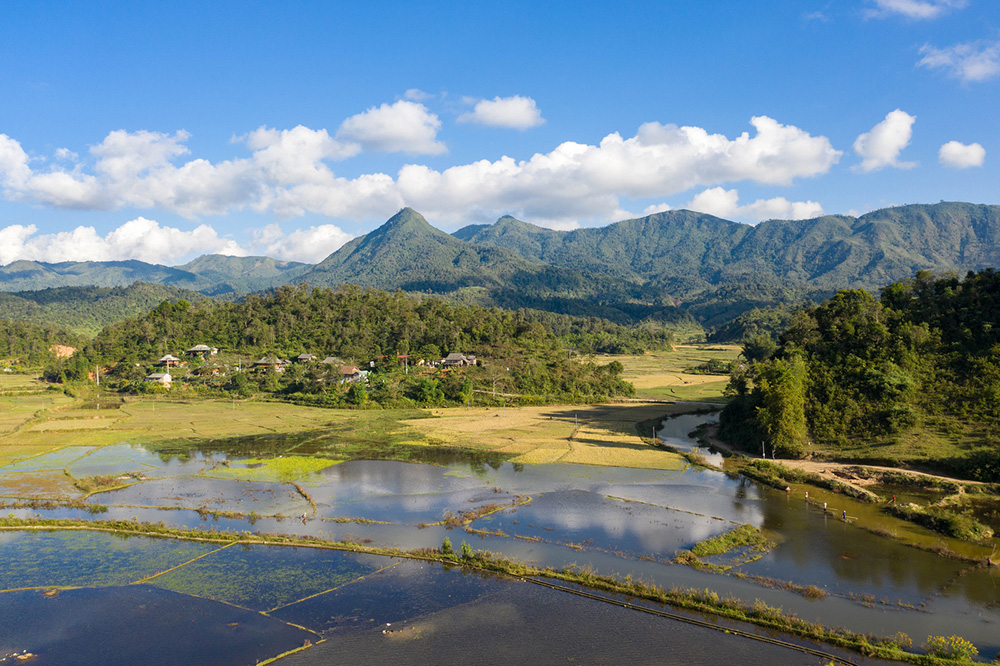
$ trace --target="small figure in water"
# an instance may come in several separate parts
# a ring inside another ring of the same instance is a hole
[[[790,487],[787,487],[786,485],[786,494],[790,494]]]
[[[808,500],[809,496],[809,495],[808,491],[806,491],[804,496],[805,500]]]
[[[895,503],[896,501],[896,497],[894,494],[892,497],[891,503]]]
[[[842,513],[842,518],[845,522],[847,519],[846,511],[845,509]]]
[[[827,504],[825,501],[823,504],[823,509],[825,513],[827,509]]]

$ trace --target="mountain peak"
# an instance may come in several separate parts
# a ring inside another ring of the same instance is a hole
[[[383,229],[414,228],[431,228],[431,226],[425,218],[420,213],[409,207],[404,207],[385,222],[382,226]]]

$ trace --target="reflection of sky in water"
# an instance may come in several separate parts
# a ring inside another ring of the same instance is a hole
[[[67,469],[73,476],[78,478],[99,475],[123,474],[129,472],[139,472],[148,473],[165,465],[159,456],[139,446],[122,444],[103,447],[94,451],[70,464]]]
[[[706,447],[699,446],[698,442],[688,437],[689,433],[703,423],[715,423],[719,420],[717,414],[704,415],[690,414],[683,414],[664,420],[656,436],[666,445],[679,451],[694,453],[705,459],[709,464],[721,467],[724,457],[718,453],[713,453]]]
[[[637,555],[650,554],[672,556],[675,550],[691,547],[696,542],[734,528],[729,522],[670,509],[655,505],[613,500],[594,493],[579,491],[557,491],[541,495],[528,504],[477,520],[473,526],[479,529],[500,529],[509,534],[627,552]]]
[[[145,506],[203,508],[215,511],[230,511],[244,513],[255,512],[261,514],[282,513],[286,515],[297,515],[311,510],[310,504],[290,485],[221,479],[192,476],[181,476],[147,481],[121,489],[97,494],[87,500],[94,503]]]
[[[111,506],[97,519],[137,519],[195,528],[314,535],[332,539],[372,539],[375,544],[407,548],[436,547],[446,535],[456,548],[465,540],[473,546],[545,565],[592,564],[603,573],[635,573],[668,586],[677,583],[733,591],[751,600],[756,596],[814,619],[887,633],[906,628],[908,612],[879,607],[871,610],[834,596],[817,603],[787,592],[762,588],[749,581],[704,574],[682,566],[665,566],[636,559],[640,555],[659,555],[669,559],[673,552],[730,528],[734,522],[752,524],[780,534],[781,544],[759,561],[741,566],[745,573],[818,586],[839,594],[872,594],[877,599],[927,604],[952,619],[996,603],[995,578],[952,586],[953,597],[932,596],[965,566],[877,537],[824,515],[765,487],[709,470],[664,471],[561,464],[531,466],[505,463],[496,466],[453,463],[449,467],[392,461],[350,461],[323,470],[304,486],[317,505],[316,513],[291,485],[203,478],[194,475],[226,459],[225,454],[193,454],[190,458],[146,453],[140,448],[121,446],[98,450],[73,464],[74,474],[92,465],[143,465],[150,480],[123,490],[97,494],[87,501]],[[416,524],[440,521],[447,511],[457,515],[488,504],[510,505],[515,496],[531,496],[531,503],[479,518],[472,527],[543,540],[539,541],[474,535],[438,526],[415,530]],[[152,508],[157,506],[282,515],[286,518],[263,517],[253,523],[244,519],[205,517],[191,511],[170,511]],[[21,510],[15,515],[91,517],[78,510]],[[683,436],[707,417],[702,416],[665,422]],[[333,517],[391,521],[389,525],[332,522]],[[0,480],[17,478],[59,480],[43,474],[2,474]],[[305,513],[310,517],[306,522],[294,518]],[[584,544],[583,552],[567,544]]]
[[[0,474],[23,471],[58,470],[66,468],[70,463],[91,451],[95,447],[77,446],[68,446],[64,448],[7,465],[0,468]]]
[[[65,590],[50,599],[35,591],[0,594],[0,616],[3,620],[3,629],[0,633],[0,655],[28,649],[40,656],[25,663],[53,664],[96,664],[116,666],[183,664],[187,666],[240,666],[257,663],[303,644],[304,640],[315,639],[315,635],[272,618],[231,606],[143,585],[93,589]]]

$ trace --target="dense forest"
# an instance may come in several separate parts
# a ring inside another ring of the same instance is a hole
[[[207,298],[202,293],[159,284],[136,282],[126,287],[57,287],[40,290],[5,293],[0,292],[0,319],[29,322],[46,326],[50,325],[66,329],[80,335],[92,337],[108,324],[128,318],[144,314],[165,300],[177,301],[183,299],[196,302]]]
[[[251,296],[240,302],[163,302],[148,314],[110,325],[71,359],[48,369],[49,378],[82,379],[95,364],[109,369],[109,379],[124,389],[134,389],[154,361],[167,353],[177,355],[199,343],[219,348],[221,357],[246,361],[264,356],[291,358],[303,353],[328,356],[375,370],[364,399],[392,405],[409,399],[420,402],[469,401],[474,391],[515,395],[523,400],[587,400],[632,393],[632,386],[620,380],[621,363],[600,366],[571,357],[550,327],[590,348],[628,344],[631,335],[637,348],[656,342],[669,343],[669,334],[623,328],[601,320],[577,320],[547,313],[515,312],[492,308],[449,305],[442,300],[347,286],[337,289],[283,287],[263,296]],[[278,377],[265,372],[206,383],[217,388],[246,392],[246,381],[257,382],[254,388],[313,402],[361,401],[356,388],[350,397],[316,366],[311,369],[297,368]],[[438,360],[451,351],[477,355],[478,365],[455,373],[410,371],[409,365]],[[404,369],[396,359],[401,356],[409,358]]]
[[[764,333],[749,337],[744,350],[745,362],[734,372],[729,390],[734,399],[722,414],[721,435],[759,452],[762,441],[779,455],[797,457],[820,450],[845,453],[860,446],[891,446],[906,436],[917,436],[916,441],[943,443],[941,463],[983,480],[1000,480],[1000,275],[991,269],[958,278],[954,276],[935,277],[927,271],[884,288],[879,299],[863,290],[844,290],[819,306],[798,312],[776,344]]]
[[[57,355],[54,346],[78,347],[84,345],[85,339],[75,334],[51,325],[45,325],[24,321],[7,321],[0,318],[0,363],[3,367],[17,370],[26,367],[36,367],[57,362]]]

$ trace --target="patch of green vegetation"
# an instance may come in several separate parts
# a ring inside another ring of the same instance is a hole
[[[991,538],[994,533],[993,529],[979,522],[975,518],[950,508],[941,506],[927,507],[919,507],[913,504],[903,505],[889,504],[883,510],[892,515],[924,526],[932,530],[961,540],[977,542]]]
[[[743,524],[723,534],[702,541],[691,548],[691,552],[698,557],[705,557],[727,553],[736,549],[749,547],[757,551],[764,551],[772,548],[775,544],[764,536],[758,528],[748,524]]]
[[[288,482],[305,478],[343,461],[294,455],[269,458],[250,458],[241,460],[203,472],[201,476],[263,482]]]

